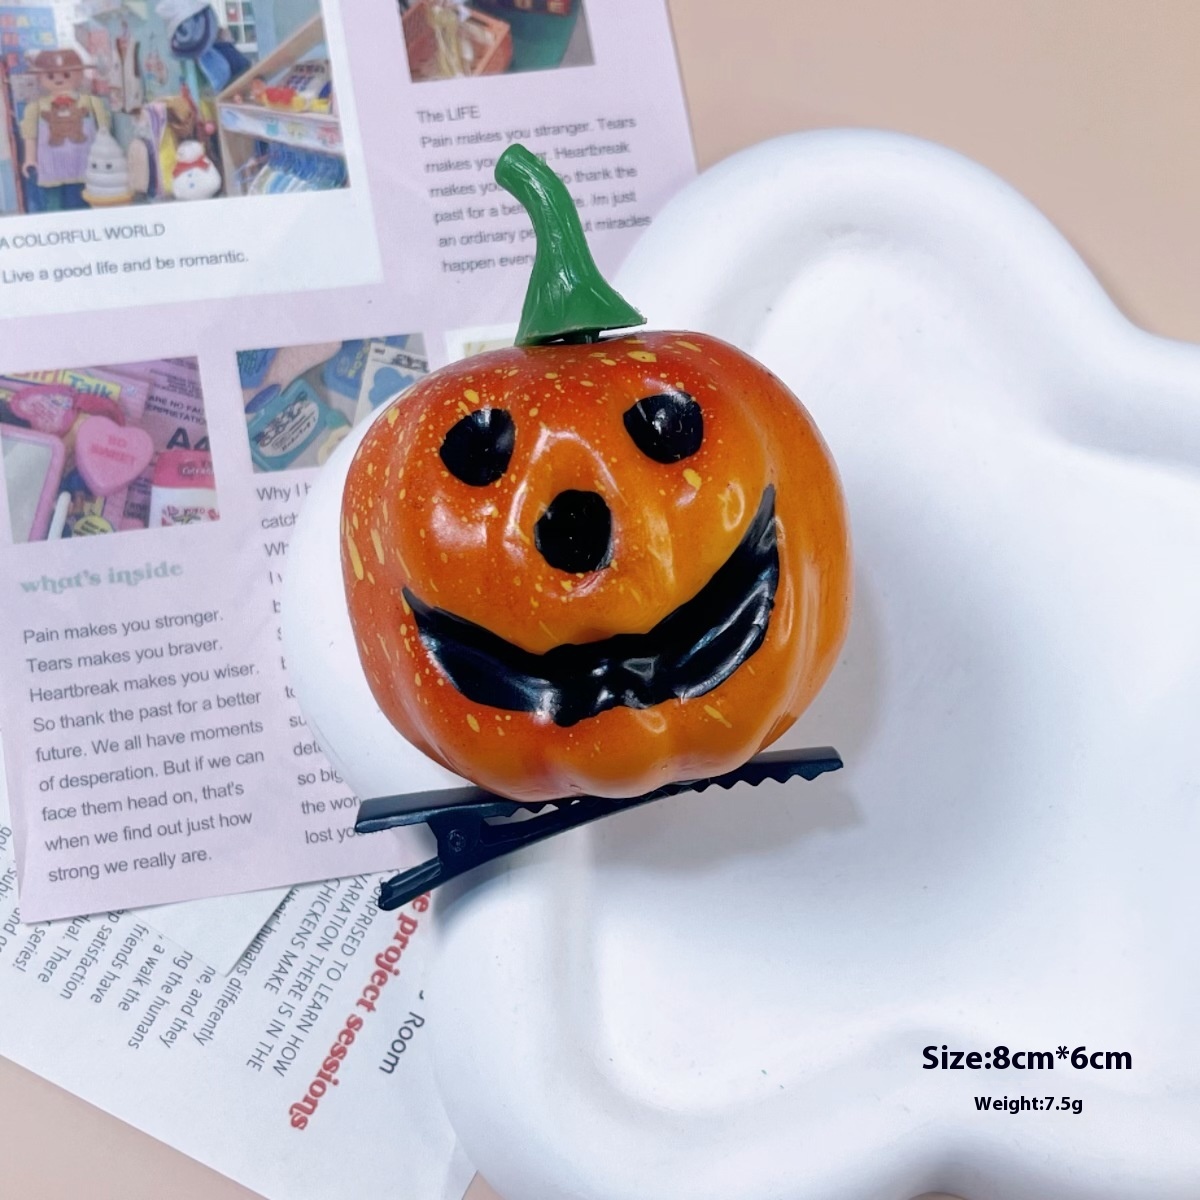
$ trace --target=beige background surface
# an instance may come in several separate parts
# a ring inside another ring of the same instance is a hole
[[[1066,233],[1132,320],[1161,334],[1200,341],[1200,242],[1195,225],[1200,193],[1200,72],[1200,6],[1192,0],[1006,0],[1002,3],[953,0],[670,0],[701,167],[761,138],[792,130],[836,126],[873,126],[900,130],[939,141],[985,164],[1033,200]],[[252,1200],[253,1194],[0,1059],[0,1194],[7,1200],[164,1200]],[[487,1200],[493,1194],[478,1185],[470,1200]]]

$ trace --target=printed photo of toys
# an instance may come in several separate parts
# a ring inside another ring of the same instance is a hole
[[[238,363],[252,463],[256,473],[322,465],[352,427],[429,372],[423,335],[408,334],[376,338],[238,352]]]
[[[347,175],[319,0],[46,0],[37,4],[0,6],[0,215],[93,209],[347,186]]]
[[[399,0],[411,79],[415,81],[515,73],[594,64],[594,58],[582,0],[437,0]]]
[[[186,358],[0,377],[0,441],[13,540],[18,543],[216,521],[220,516],[197,360]]]

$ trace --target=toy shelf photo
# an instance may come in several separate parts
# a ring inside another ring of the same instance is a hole
[[[325,31],[322,16],[316,15],[247,72],[232,82],[217,98],[218,136],[223,160],[227,166],[229,195],[246,195],[328,189],[346,186],[347,178],[341,131],[325,48]]]
[[[320,0],[49,0],[20,10],[0,6],[0,215],[121,207],[252,194],[245,176],[233,176],[253,156],[275,167],[272,190],[343,186],[345,179],[329,64],[324,53]],[[245,137],[232,164],[224,157],[217,99],[237,92],[245,111],[228,119]],[[271,142],[289,148],[288,156],[269,155]]]

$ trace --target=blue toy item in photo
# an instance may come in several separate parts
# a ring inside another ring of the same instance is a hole
[[[246,406],[248,433],[252,459],[257,471],[269,471],[285,469],[291,466],[321,438],[336,430],[348,429],[350,423],[343,414],[329,405],[302,375],[281,391],[273,384]]]
[[[339,351],[326,362],[322,369],[321,379],[328,390],[339,394],[354,404],[359,400],[364,377],[375,353],[383,352],[387,366],[379,368],[371,383],[368,400],[372,408],[391,398],[428,372],[428,363],[424,353],[424,344],[419,335],[404,334],[370,339],[355,339],[344,341]],[[390,387],[394,389],[380,399],[380,387]],[[379,377],[388,372],[388,380],[381,384]]]
[[[241,386],[243,390],[257,389],[261,386],[278,352],[275,348],[239,351],[236,355]]]
[[[195,60],[214,89],[220,92],[234,79],[248,71],[252,64],[232,43],[219,39],[219,24],[215,10],[210,5],[200,9],[182,20],[175,27],[170,38],[170,49],[177,57]]]
[[[390,400],[403,391],[415,381],[415,376],[402,373],[392,366],[384,366],[376,373],[370,390],[369,401],[372,408],[376,408]]]

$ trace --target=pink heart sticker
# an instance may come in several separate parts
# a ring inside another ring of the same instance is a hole
[[[12,398],[10,405],[14,414],[41,432],[61,436],[70,429],[75,417],[76,401],[75,393],[70,388],[50,386],[35,386],[22,389]]]
[[[146,470],[154,454],[153,442],[149,434],[140,428],[118,425],[107,417],[93,415],[82,422],[76,435],[75,450],[76,465],[85,482],[95,496],[107,496],[125,487]]]

